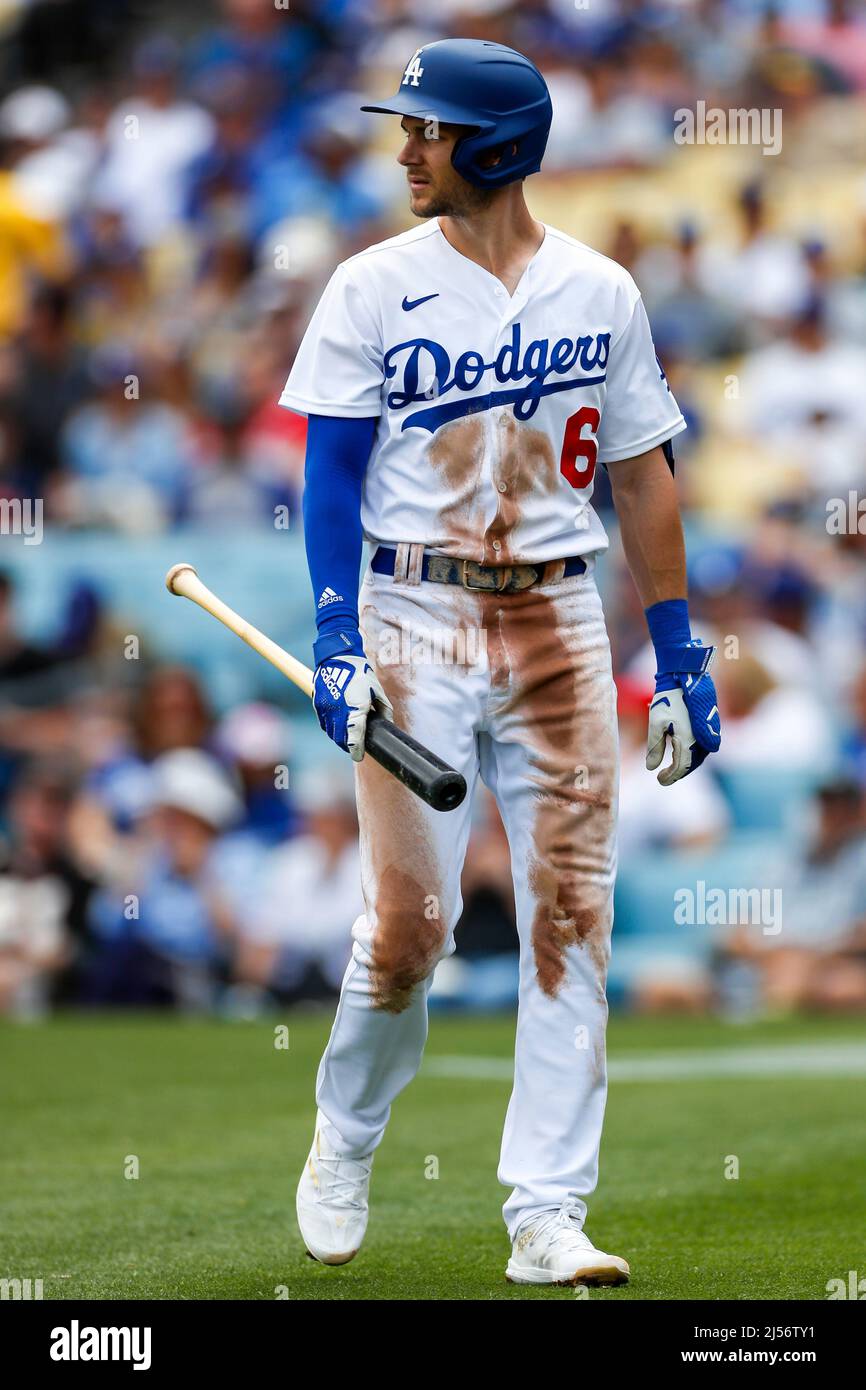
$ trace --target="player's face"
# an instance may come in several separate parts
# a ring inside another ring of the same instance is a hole
[[[406,168],[411,210],[417,217],[428,218],[439,216],[465,216],[488,205],[491,200],[491,191],[475,188],[455,170],[451,161],[455,144],[464,132],[464,127],[404,117],[400,125],[407,139],[398,156],[398,162]]]

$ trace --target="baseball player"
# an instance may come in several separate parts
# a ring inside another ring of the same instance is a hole
[[[686,426],[657,360],[639,291],[625,269],[530,215],[522,181],[540,168],[553,112],[546,82],[529,59],[497,43],[453,38],[425,45],[410,58],[394,100],[362,108],[399,116],[410,206],[421,225],[355,255],[337,268],[311,321],[280,401],[309,417],[304,519],[317,622],[314,703],[321,725],[355,759],[365,910],[353,926],[353,952],[318,1077],[316,1133],[297,1193],[298,1221],[309,1253],[327,1265],[354,1258],[366,1233],[371,1166],[395,1098],[418,1072],[427,1032],[427,994],[436,963],[453,950],[473,790],[480,776],[497,800],[510,848],[521,947],[514,1086],[505,1121],[498,1178],[511,1190],[503,1211],[512,1247],[506,1278],[517,1283],[619,1283],[629,1278],[627,1260],[597,1249],[584,1230],[587,1197],[595,1188],[606,1091],[606,981],[612,914],[618,769],[615,697],[608,640],[593,571],[607,538],[591,504],[595,469],[608,467],[627,560],[641,596],[657,657],[656,693],[650,707],[647,764],[667,786],[696,768],[720,742],[715,692],[707,670],[713,651],[692,638],[687,611],[684,548],[672,473],[671,440]],[[374,704],[465,775],[470,794],[457,811],[432,811],[364,754],[365,719]],[[358,592],[363,537],[373,555]]]

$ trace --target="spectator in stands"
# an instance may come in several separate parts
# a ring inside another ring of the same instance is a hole
[[[101,598],[90,583],[73,581],[55,595],[57,614],[54,631],[37,642],[28,640],[22,633],[15,603],[16,588],[10,575],[0,572],[0,793],[11,770],[27,757],[77,757],[75,733],[79,704],[105,685],[119,697],[131,673],[130,663],[123,660],[120,637],[113,630]]]
[[[862,665],[850,690],[848,705],[849,711],[849,725],[845,742],[845,764],[857,779],[866,794],[866,665]]]
[[[782,926],[778,935],[763,934],[759,926],[742,926],[727,934],[716,959],[717,976],[722,979],[733,962],[751,969],[758,995],[770,1010],[783,1012],[801,1008],[842,1009],[866,1007],[866,839],[862,788],[848,779],[826,782],[816,794],[814,831],[804,853],[800,847],[792,848],[781,870]]]
[[[125,230],[137,246],[154,246],[178,225],[186,196],[186,181],[195,160],[209,147],[215,131],[210,113],[180,91],[180,51],[170,39],[160,36],[146,40],[136,51],[133,66],[134,87],[118,105],[107,123],[107,154],[95,180],[94,195],[100,203],[110,203],[122,212]]]
[[[239,68],[227,68],[216,73],[202,94],[214,121],[213,137],[209,145],[191,165],[187,179],[185,212],[195,228],[212,231],[219,225],[249,223],[249,201],[259,165],[265,162],[259,155],[258,147],[266,120],[267,92],[257,85],[249,71]]]
[[[367,151],[371,130],[369,120],[360,110],[363,96],[346,92],[320,103],[307,114],[299,140],[265,165],[253,191],[253,227],[263,230],[278,224],[284,217],[321,217],[340,227],[350,244],[360,249],[376,237],[379,222],[398,194],[393,161]]]
[[[14,165],[16,185],[26,203],[37,216],[52,222],[68,220],[79,210],[89,190],[89,183],[102,153],[101,118],[104,113],[92,97],[81,104],[82,123],[72,127],[73,111],[60,92],[48,86],[33,86],[19,89],[6,99],[0,111],[0,134],[14,142]]]
[[[91,362],[96,398],[73,415],[64,428],[62,438],[63,463],[71,478],[63,505],[70,520],[78,524],[91,525],[101,523],[131,532],[157,529],[181,516],[187,501],[190,461],[190,440],[186,420],[172,407],[148,396],[149,385],[140,361],[121,347],[99,351]]]
[[[74,338],[73,293],[71,284],[45,283],[35,287],[28,313],[22,328],[16,352],[12,379],[7,387],[7,399],[17,427],[17,442],[21,461],[20,482],[29,497],[45,496],[46,485],[60,468],[60,434],[65,421],[90,389],[84,352]]]
[[[124,332],[138,344],[153,305],[142,253],[125,230],[122,212],[110,201],[94,197],[70,227],[78,263],[76,277],[72,283],[76,312],[76,326],[80,339],[95,348],[109,347],[117,341],[118,325],[123,325]]]
[[[717,358],[732,353],[742,344],[742,327],[733,309],[700,272],[704,242],[695,224],[688,220],[679,224],[673,246],[655,247],[639,256],[634,272],[652,317],[654,335],[657,342],[675,345],[677,355],[691,361]],[[664,360],[669,371],[668,348]]]
[[[278,514],[288,520],[297,514],[299,499],[286,478],[275,477],[270,458],[262,458],[250,429],[250,413],[242,403],[229,397],[211,408],[206,458],[190,487],[187,516],[190,523],[211,531],[221,530],[237,534],[238,530],[274,526]]]
[[[241,922],[234,968],[235,981],[286,1000],[323,996],[337,992],[350,955],[352,924],[363,911],[355,804],[351,771],[342,765],[312,770],[298,782],[298,803],[305,820],[304,832],[291,841],[272,850],[258,895]]]
[[[196,88],[203,91],[229,73],[240,71],[247,73],[263,95],[263,101],[274,125],[286,135],[291,131],[293,117],[305,88],[312,83],[329,46],[336,41],[340,31],[322,22],[325,18],[322,5],[311,6],[296,0],[289,6],[262,5],[259,0],[220,0],[224,23],[208,28],[196,44],[191,63],[191,77]],[[346,43],[351,43],[351,28],[348,22],[343,28]],[[328,9],[334,10],[333,0],[328,0]]]
[[[13,786],[8,805],[8,834],[0,840],[0,1011],[26,1017],[40,1014],[57,995],[68,997],[74,989],[74,976],[87,942],[86,913],[90,884],[70,858],[66,842],[66,828],[71,796],[69,781],[52,767],[34,765],[24,769]]]
[[[39,88],[13,93],[0,108],[0,338],[15,332],[25,316],[30,276],[51,280],[61,278],[68,269],[65,239],[60,221],[40,205],[35,205],[17,176],[17,164],[21,157],[55,133],[58,119],[65,120],[65,102],[52,90]]]
[[[827,327],[824,300],[813,295],[794,318],[788,337],[762,349],[745,360],[740,379],[740,396],[745,430],[776,443],[801,467],[806,488],[821,501],[863,486],[866,475],[863,440],[866,435],[866,396],[862,385],[866,375],[866,348],[831,339]]]
[[[252,702],[236,707],[227,714],[217,727],[214,741],[215,749],[236,773],[241,783],[245,812],[235,831],[235,835],[248,835],[265,845],[273,845],[287,841],[299,831],[300,820],[290,783],[288,760],[291,752],[291,738],[287,720],[275,707],[261,702]]]
[[[801,249],[794,240],[772,229],[763,186],[753,182],[743,188],[739,197],[740,233],[738,245],[723,248],[718,245],[708,245],[701,258],[701,273],[703,284],[708,294],[721,297],[731,308],[741,322],[752,326],[755,337],[762,338],[801,310],[807,296],[809,281],[808,270]]]
[[[817,589],[806,568],[789,549],[781,553],[766,546],[767,532],[757,531],[757,539],[762,555],[748,554],[736,545],[710,545],[694,553],[689,566],[689,588],[695,612],[700,620],[700,631],[712,634],[712,640],[721,646],[719,661],[733,659],[741,644],[757,654],[776,682],[783,686],[797,685],[815,691],[821,679],[815,669],[810,627],[817,599]]]
[[[573,128],[570,141],[566,144],[564,132],[561,137],[563,163],[567,159],[571,168],[637,168],[655,164],[661,160],[670,148],[671,130],[668,113],[664,105],[638,92],[629,80],[629,71],[624,52],[615,50],[595,55],[582,71],[588,90],[588,108]]]
[[[837,268],[825,292],[831,333],[840,339],[866,347],[866,180],[860,186],[857,210],[855,214],[856,234],[854,254]]]
[[[714,672],[720,705],[727,732],[718,756],[718,771],[736,768],[818,769],[834,767],[837,750],[837,734],[818,695],[798,687],[781,685],[755,653],[741,645],[738,653],[715,663]]]
[[[781,36],[793,47],[807,52],[836,67],[860,93],[866,92],[866,25],[861,7],[848,0],[828,0],[820,14],[796,12],[781,17]]]
[[[133,717],[138,747],[143,760],[148,761],[162,753],[185,747],[203,747],[209,739],[212,725],[212,714],[202,685],[193,672],[181,666],[164,666],[155,670],[143,686]]]
[[[211,737],[212,715],[199,682],[193,674],[182,667],[159,667],[150,673],[141,689],[130,698],[106,698],[93,700],[81,710],[76,727],[76,747],[81,767],[81,782],[72,821],[76,856],[96,873],[112,852],[112,847],[125,843],[121,837],[130,835],[150,808],[154,797],[153,768],[160,756],[181,749],[207,749]]]
[[[98,944],[89,967],[84,993],[90,1004],[174,1006],[195,1011],[213,1006],[221,965],[230,953],[237,913],[251,886],[232,879],[220,837],[240,819],[241,801],[230,779],[214,759],[196,749],[180,749],[157,758],[153,768],[152,808],[128,838],[115,836],[105,845],[100,870],[102,885],[91,902],[90,925]]]

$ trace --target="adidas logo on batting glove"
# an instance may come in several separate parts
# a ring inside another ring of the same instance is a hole
[[[378,678],[364,655],[347,654],[331,656],[316,668],[313,687],[313,702],[320,726],[337,745],[349,753],[354,761],[363,760],[367,718],[374,703],[387,718],[393,718],[393,709]]]

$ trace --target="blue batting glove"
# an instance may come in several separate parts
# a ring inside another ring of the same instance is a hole
[[[314,644],[315,670],[312,699],[320,726],[339,747],[348,752],[354,761],[359,762],[364,758],[366,722],[374,703],[387,718],[393,718],[393,709],[376,674],[365,657],[360,632],[326,634]]]
[[[696,769],[709,754],[717,751],[721,741],[720,720],[715,687],[708,671],[715,654],[715,647],[705,647],[690,634],[686,600],[667,600],[647,608],[646,614],[657,662],[656,691],[650,706],[646,768],[652,771],[659,767],[665,754],[666,742],[670,739],[673,755],[671,763],[657,775],[659,783],[667,787]]]

